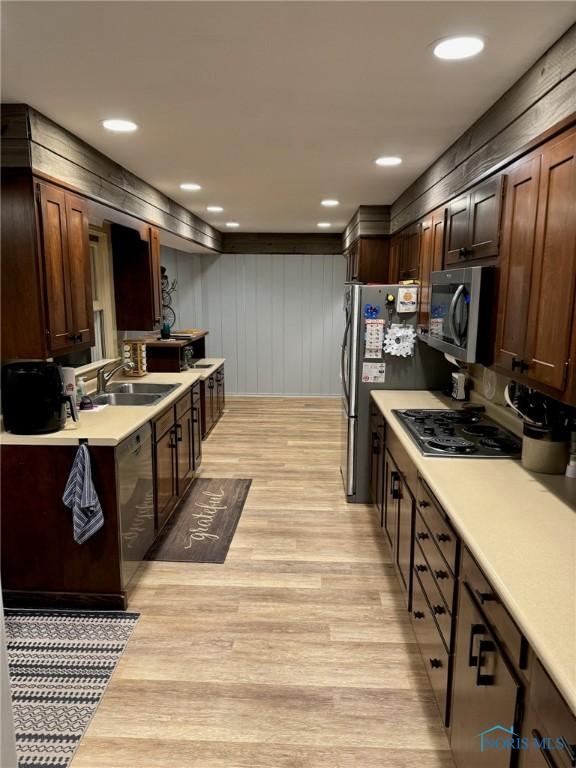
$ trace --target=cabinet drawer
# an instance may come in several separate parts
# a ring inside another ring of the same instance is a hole
[[[451,613],[454,613],[456,586],[456,580],[448,567],[444,558],[439,549],[436,545],[430,533],[428,539],[419,538],[416,533],[416,537],[429,566],[437,587],[440,591],[445,602]],[[419,533],[429,533],[426,525],[423,521],[420,513],[416,513],[415,524],[415,530]]]
[[[420,478],[418,489],[417,507],[420,517],[420,529],[422,525],[421,520],[424,521],[443,558],[453,574],[457,576],[458,538],[452,527],[445,517],[439,506]]]
[[[157,442],[174,424],[174,410],[173,406],[171,406],[160,415],[154,419],[153,425],[154,427],[154,438]]]
[[[177,420],[191,409],[192,405],[191,391],[189,390],[186,394],[177,401],[175,405],[176,413],[176,420]]]
[[[562,739],[566,745],[564,749],[555,749],[553,756],[559,767],[571,768],[576,765],[576,719],[540,663],[535,661],[532,684],[530,691],[530,703],[538,718],[542,727],[539,731],[543,731],[541,735],[551,738],[556,744],[556,739]],[[533,734],[527,733],[528,738]]]
[[[413,580],[412,622],[429,679],[441,713],[443,723],[447,726],[447,704],[449,657],[435,623],[418,577],[416,574]]]
[[[467,549],[465,549],[462,563],[463,577],[473,595],[480,605],[485,615],[491,629],[506,649],[511,659],[519,669],[526,669],[528,648],[527,644],[521,633],[496,593],[476,563]]]
[[[451,613],[445,603],[442,595],[432,575],[430,568],[418,543],[414,545],[414,569],[418,577],[426,598],[441,634],[447,650],[451,650],[451,636],[452,620]]]

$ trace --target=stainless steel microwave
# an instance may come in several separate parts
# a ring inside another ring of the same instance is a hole
[[[491,325],[489,317],[494,267],[473,266],[435,272],[431,273],[429,325],[426,341],[431,346],[454,357],[460,361],[469,363],[478,361],[478,353],[482,340],[481,333],[489,340]]]

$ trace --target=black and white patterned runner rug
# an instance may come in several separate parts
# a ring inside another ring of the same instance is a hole
[[[92,717],[138,619],[138,613],[110,612],[11,610],[5,609],[5,623],[19,768],[67,768]]]

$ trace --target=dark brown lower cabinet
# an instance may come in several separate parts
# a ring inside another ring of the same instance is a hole
[[[398,503],[400,490],[401,476],[389,452],[385,450],[385,480],[386,494],[384,498],[384,528],[391,548],[394,561],[396,560],[397,554]]]
[[[382,517],[385,530],[391,547],[393,560],[407,596],[407,604],[410,609],[411,589],[412,545],[412,535],[414,512],[414,502],[412,494],[402,474],[399,470],[390,452],[386,451],[382,469],[384,484],[382,493],[383,505]]]
[[[518,738],[520,734],[519,713],[523,693],[522,686],[488,624],[466,581],[460,591],[455,655],[450,745],[457,768],[511,768],[519,750],[497,747],[496,740],[502,744],[502,739]]]
[[[397,536],[398,540],[397,563],[398,571],[408,596],[408,606],[410,609],[412,556],[413,548],[412,540],[413,538],[414,500],[411,492],[407,484],[403,480],[400,484],[400,496],[398,500],[398,523]]]
[[[158,533],[163,528],[178,502],[182,498],[200,465],[201,455],[200,411],[200,393],[198,384],[153,421],[154,448],[156,529]]]
[[[378,408],[373,404],[371,414],[371,425],[370,436],[371,444],[370,448],[371,462],[370,472],[371,494],[372,501],[376,509],[377,518],[381,527],[383,524],[383,509],[384,501],[383,497],[384,489],[384,463],[383,459],[384,449],[384,420]]]
[[[411,615],[412,623],[418,642],[428,677],[437,702],[444,725],[448,725],[448,696],[449,656],[436,625],[432,610],[425,596],[424,590],[417,574],[413,578]]]
[[[205,438],[210,432],[223,414],[225,402],[225,389],[224,366],[222,365],[212,374],[205,380],[201,382],[201,391],[202,437]]]
[[[156,438],[154,448],[155,484],[156,530],[160,531],[168,519],[177,500],[177,484],[175,463],[176,437],[176,430],[173,421],[170,428],[163,434]]]

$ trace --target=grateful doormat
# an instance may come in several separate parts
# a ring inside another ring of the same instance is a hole
[[[17,752],[20,767],[34,767],[67,768],[94,714],[112,674],[138,619],[138,613],[110,612],[23,610],[6,609],[4,618]]]
[[[175,562],[210,563],[224,563],[249,491],[252,481],[248,479],[214,479],[200,478],[195,481],[190,493],[169,521],[158,539],[148,552],[145,559]]]

